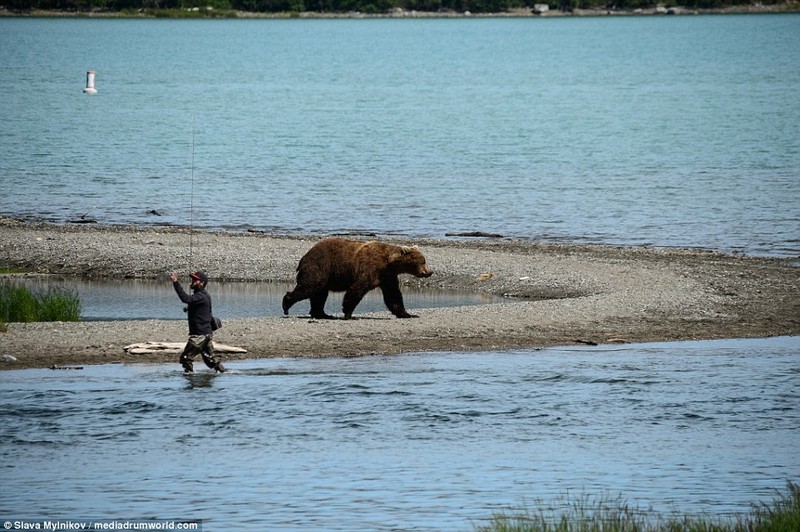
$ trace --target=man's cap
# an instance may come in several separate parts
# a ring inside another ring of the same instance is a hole
[[[198,271],[193,273],[192,274],[191,272],[190,277],[196,280],[198,280],[205,284],[209,283],[208,282],[208,278],[206,274],[202,271]]]

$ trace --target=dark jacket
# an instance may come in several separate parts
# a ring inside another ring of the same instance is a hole
[[[188,295],[183,288],[180,283],[176,281],[173,284],[175,290],[182,302],[188,304],[188,313],[189,335],[205,335],[213,332],[212,325],[212,304],[211,297],[204,287],[194,291],[192,295]]]

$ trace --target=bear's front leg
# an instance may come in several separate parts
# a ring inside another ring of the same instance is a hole
[[[399,285],[399,281],[397,277],[388,277],[382,280],[381,286],[384,302],[389,310],[398,318],[416,318],[419,316],[410,314],[405,310],[402,294]]]

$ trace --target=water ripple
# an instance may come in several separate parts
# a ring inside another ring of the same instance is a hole
[[[800,421],[799,375],[794,361],[800,352],[798,338],[635,345],[609,350],[586,347],[498,353],[431,353],[355,359],[285,359],[231,362],[231,372],[221,375],[203,371],[185,377],[177,366],[93,366],[68,375],[38,370],[4,372],[0,385],[0,412],[5,436],[0,442],[4,496],[0,510],[10,514],[23,508],[28,514],[165,515],[207,519],[209,526],[243,522],[264,530],[318,526],[335,531],[357,528],[465,529],[471,521],[529,499],[551,500],[565,491],[618,492],[659,510],[720,513],[748,509],[751,502],[767,499],[800,469],[793,444]]]
[[[85,214],[109,224],[178,225],[245,231],[249,229],[317,235],[344,232],[441,237],[447,232],[484,231],[543,241],[689,247],[792,257],[799,255],[798,184],[800,121],[797,22],[789,17],[677,18],[667,22],[657,19],[550,20],[535,27],[526,19],[440,20],[432,24],[392,20],[303,22],[263,21],[255,26],[237,21],[162,21],[0,19],[0,59],[9,74],[0,79],[5,101],[0,147],[4,191],[3,214],[66,221]],[[88,38],[101,53],[97,97],[80,94]],[[187,199],[189,169],[208,192]]]

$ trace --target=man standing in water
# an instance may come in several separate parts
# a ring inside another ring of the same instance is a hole
[[[190,274],[192,281],[190,287],[193,291],[192,295],[187,294],[178,280],[177,274],[173,272],[170,276],[175,290],[179,297],[187,306],[184,310],[188,312],[189,338],[179,360],[186,374],[193,372],[193,362],[197,354],[201,354],[206,365],[220,373],[225,371],[223,365],[214,358],[212,305],[211,298],[205,288],[208,282],[208,277],[204,272],[198,271]]]

